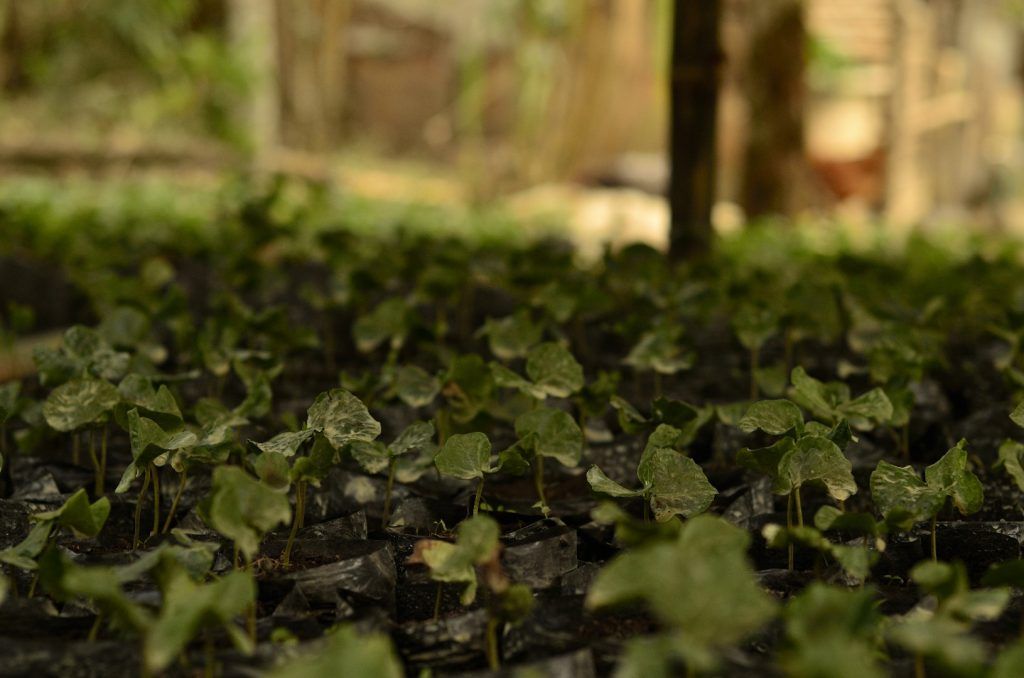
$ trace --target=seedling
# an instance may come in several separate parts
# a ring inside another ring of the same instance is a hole
[[[841,503],[857,491],[850,462],[844,455],[838,443],[846,445],[850,437],[849,427],[842,421],[830,430],[815,422],[805,425],[800,409],[787,399],[755,402],[739,422],[740,429],[749,432],[760,430],[772,435],[785,436],[769,447],[754,450],[744,449],[737,452],[736,461],[741,465],[766,475],[773,480],[773,492],[787,496],[787,528],[793,528],[794,501],[798,528],[804,526],[801,492],[803,485],[810,482],[822,485],[833,499]],[[793,551],[790,547],[790,569],[793,565]]]
[[[356,440],[350,443],[349,449],[353,457],[366,472],[374,474],[387,471],[387,481],[382,519],[382,528],[386,528],[389,524],[391,509],[393,488],[397,469],[401,459],[415,452],[420,452],[430,458],[435,448],[433,441],[435,430],[432,422],[415,422],[409,426],[389,445],[376,441]]]
[[[881,460],[871,476],[870,484],[873,501],[887,522],[891,519],[901,530],[908,530],[918,523],[930,520],[931,532],[931,555],[933,561],[937,561],[936,525],[938,514],[950,498],[960,514],[967,515],[981,509],[983,502],[983,488],[977,476],[968,469],[968,459],[966,441],[962,440],[939,460],[926,468],[924,482],[911,466],[898,467]]]
[[[366,443],[374,441],[381,432],[381,424],[372,417],[364,404],[354,395],[343,389],[334,389],[320,394],[308,409],[305,427],[300,430],[282,433],[265,442],[254,444],[266,457],[256,462],[265,475],[269,473],[276,477],[270,484],[286,491],[290,482],[296,487],[296,508],[292,518],[292,526],[282,560],[286,567],[290,562],[290,556],[295,537],[304,520],[307,484],[319,484],[336,461],[337,452],[353,443]],[[290,457],[295,458],[285,480],[279,472]],[[296,457],[297,452],[309,441],[314,441],[308,455]]]
[[[779,660],[789,676],[862,676],[866,678],[881,678],[885,675],[878,664],[878,638],[882,617],[877,608],[874,592],[867,589],[851,591],[813,582],[800,594],[789,601],[783,613],[788,647]]]
[[[531,348],[541,341],[543,330],[541,325],[534,323],[528,310],[522,310],[512,315],[497,319],[488,318],[478,332],[476,336],[485,336],[492,354],[500,360],[506,361],[518,358],[525,357]]]
[[[544,458],[551,458],[568,467],[575,467],[579,462],[582,454],[583,434],[573,418],[566,412],[550,408],[543,407],[525,412],[515,420],[515,431],[518,438],[513,451],[506,451],[510,457],[520,453],[529,458],[534,470],[534,479],[540,507],[546,514],[548,510],[544,487]]]
[[[683,659],[690,671],[705,671],[713,668],[720,653],[755,631],[774,614],[775,605],[759,586],[746,556],[749,537],[745,532],[716,517],[704,515],[692,518],[684,524],[675,540],[658,542],[632,549],[616,557],[600,571],[586,597],[587,608],[596,609],[641,600],[665,630],[652,640],[632,640],[619,668],[624,674],[647,675],[642,669],[667,671],[673,660]]]
[[[750,304],[745,304],[738,309],[732,319],[733,328],[739,341],[748,352],[749,356],[749,372],[750,400],[756,400],[759,396],[759,387],[757,379],[757,374],[760,364],[760,354],[765,343],[779,332],[779,319],[776,313],[766,306]]]
[[[291,518],[291,511],[287,496],[265,485],[251,476],[241,468],[233,466],[222,466],[213,470],[213,486],[210,494],[200,505],[200,515],[210,527],[234,543],[236,558],[240,552],[248,565],[258,552],[260,543],[266,533],[278,525],[287,523]]]
[[[528,587],[510,581],[500,565],[501,546],[499,541],[500,531],[496,521],[486,516],[478,515],[468,519],[459,525],[455,543],[437,540],[423,540],[417,543],[414,553],[407,561],[411,564],[423,564],[429,567],[432,579],[440,583],[460,583],[465,585],[460,601],[466,607],[475,600],[479,580],[483,582],[487,592],[488,623],[486,633],[486,654],[491,671],[500,667],[499,638],[504,624],[517,623],[528,615],[533,605],[533,597]]]
[[[831,426],[842,420],[848,421],[853,428],[860,430],[869,430],[879,425],[889,422],[893,414],[893,406],[884,390],[880,388],[874,388],[855,398],[851,397],[850,388],[841,382],[824,383],[807,375],[803,368],[798,366],[791,373],[792,386],[790,390],[790,397],[799,405],[809,412],[815,417]]]
[[[526,362],[526,379],[500,364],[492,362],[490,366],[495,384],[501,387],[517,389],[536,401],[543,401],[548,397],[567,398],[581,390],[584,384],[583,370],[581,366],[563,345],[553,342],[545,342],[530,349]]]
[[[591,466],[587,473],[587,479],[594,491],[618,498],[642,497],[644,503],[644,513],[646,518],[648,503],[658,522],[666,521],[678,515],[688,517],[702,513],[709,507],[717,491],[710,483],[700,466],[690,458],[673,448],[681,434],[679,430],[662,423],[650,437],[637,467],[637,475],[642,487],[633,491],[612,480],[597,466]]]
[[[650,371],[654,376],[654,388],[656,396],[660,396],[662,391],[662,375],[671,375],[683,370],[689,369],[693,366],[695,359],[694,353],[683,348],[681,341],[682,328],[677,324],[664,323],[644,334],[624,359],[624,363],[639,371]]]
[[[94,470],[94,491],[97,496],[104,494],[104,484],[107,434],[106,423],[120,399],[120,394],[114,386],[104,379],[88,377],[73,379],[55,388],[48,396],[43,406],[43,414],[48,425],[55,430],[73,434],[73,462],[78,463],[80,440],[77,432],[89,428],[89,451]],[[96,454],[95,431],[99,427],[103,428],[100,456]]]
[[[354,625],[346,624],[330,630],[315,651],[301,655],[269,673],[268,678],[308,678],[312,676],[366,675],[381,678],[404,678],[404,670],[391,640],[387,635],[380,633],[360,633]]]

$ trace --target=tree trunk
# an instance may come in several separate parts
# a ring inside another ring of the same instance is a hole
[[[759,0],[750,6],[750,45],[745,71],[745,89],[750,113],[749,137],[743,173],[742,204],[748,218],[772,215],[791,215],[809,201],[799,193],[807,187],[810,174],[805,160],[803,118],[805,95],[804,79],[805,61],[805,28],[801,0]]]
[[[719,73],[721,57],[719,30],[720,0],[676,0],[673,24],[673,41],[670,74],[670,135],[669,146],[671,169],[669,192],[671,215],[670,238],[670,256],[676,260],[698,256],[709,249],[712,235],[711,212],[715,196],[715,136]]]
[[[278,139],[279,102],[277,94],[277,65],[276,14],[273,0],[228,0],[228,31],[233,48],[250,70],[251,77],[250,90],[239,116],[251,140],[253,158],[258,163],[272,151]]]

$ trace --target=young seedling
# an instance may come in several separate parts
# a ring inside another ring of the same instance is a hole
[[[618,669],[625,675],[651,675],[662,671],[667,675],[672,665],[682,659],[689,672],[706,671],[714,667],[721,653],[758,629],[774,615],[775,603],[760,587],[746,556],[749,537],[746,532],[716,517],[701,514],[684,523],[676,538],[631,549],[616,557],[601,570],[587,594],[586,606],[593,610],[640,600],[651,611],[663,631],[652,638],[631,640]]]
[[[435,431],[433,422],[413,422],[388,446],[378,441],[369,441],[357,440],[350,443],[349,449],[353,457],[366,472],[373,474],[387,472],[387,480],[382,520],[382,529],[386,529],[390,522],[393,488],[399,463],[407,455],[418,452],[433,456],[433,451],[436,447],[433,442]]]
[[[528,587],[510,582],[500,563],[501,545],[499,541],[500,531],[496,522],[487,516],[477,515],[459,524],[455,543],[437,540],[423,540],[417,543],[414,553],[407,561],[411,564],[423,564],[429,567],[432,579],[440,583],[455,583],[466,584],[460,599],[463,606],[469,606],[475,599],[480,580],[484,584],[487,595],[488,622],[486,633],[486,654],[491,671],[500,667],[499,639],[503,625],[522,621],[533,607],[533,597]]]
[[[106,423],[120,399],[119,391],[105,379],[87,377],[73,379],[58,386],[50,393],[43,405],[43,414],[48,425],[55,430],[73,434],[73,462],[78,463],[80,441],[79,432],[89,429],[89,451],[94,470],[94,493],[100,497],[104,492],[105,463],[107,434]],[[103,427],[102,446],[99,457],[96,452],[95,429]]]
[[[497,319],[488,318],[482,327],[477,331],[476,336],[487,338],[491,353],[500,360],[508,361],[526,356],[530,349],[540,342],[543,334],[543,327],[533,321],[530,312],[524,309],[519,311],[512,315]]]
[[[61,528],[69,529],[77,536],[83,538],[95,538],[102,529],[110,512],[110,502],[105,496],[90,504],[85,490],[81,489],[66,500],[62,506],[55,510],[32,515],[31,519],[35,523],[26,538],[19,543],[0,551],[0,562],[29,571],[34,571],[38,569],[37,559],[52,543],[55,531]],[[33,595],[35,584],[34,579],[29,595]]]
[[[352,333],[357,349],[363,353],[369,353],[386,343],[388,348],[387,365],[394,364],[410,330],[411,323],[408,303],[402,298],[390,298],[380,303],[369,313],[358,318],[353,326]]]
[[[666,521],[678,515],[688,517],[702,513],[709,507],[717,491],[710,483],[700,466],[690,458],[675,449],[681,434],[679,430],[662,423],[650,437],[637,467],[637,475],[642,487],[633,491],[612,480],[597,466],[591,466],[587,473],[587,480],[594,491],[618,498],[641,497],[644,502],[644,514],[646,519],[648,503],[658,522]]]
[[[794,402],[809,412],[816,418],[831,426],[843,420],[848,421],[853,428],[860,430],[869,430],[877,426],[890,422],[893,412],[893,405],[882,388],[874,388],[855,398],[851,396],[849,387],[841,382],[824,383],[808,375],[803,368],[798,366],[794,368],[791,374],[791,383],[790,396]]]
[[[517,389],[536,401],[543,401],[548,397],[567,398],[581,390],[585,384],[582,367],[565,347],[555,342],[544,342],[530,349],[526,362],[526,379],[501,364],[492,362],[490,367],[495,384],[501,387]]]
[[[812,582],[805,590],[788,602],[784,614],[787,647],[779,660],[789,676],[856,676],[866,678],[881,678],[885,675],[879,665],[878,636],[883,617],[878,611],[874,592],[867,589],[849,590]]]
[[[760,365],[760,354],[765,343],[779,332],[779,319],[776,313],[765,306],[749,303],[741,306],[734,315],[732,321],[733,328],[739,341],[748,352],[749,356],[749,398],[756,401],[759,396],[759,388],[757,376]]]
[[[293,458],[308,441],[313,441],[309,455],[296,457],[288,474],[288,482],[295,485],[296,505],[288,541],[281,561],[288,567],[295,536],[304,523],[306,491],[309,483],[318,484],[336,461],[337,452],[353,443],[372,442],[380,435],[381,427],[358,398],[344,389],[334,389],[320,394],[308,409],[305,427],[300,430],[282,433],[265,442],[254,444],[267,457],[258,463],[264,471],[281,468],[283,459]],[[289,483],[284,483],[286,491]]]
[[[291,510],[287,495],[265,485],[237,466],[222,466],[214,469],[212,490],[199,506],[200,516],[211,528],[234,543],[236,569],[239,553],[244,557],[246,564],[251,563],[265,534],[279,525],[287,523],[291,518]]]
[[[787,496],[787,528],[793,528],[794,502],[798,528],[804,526],[801,492],[803,485],[812,482],[822,485],[833,499],[841,503],[857,491],[850,461],[846,458],[837,442],[845,446],[849,440],[849,428],[843,421],[830,430],[815,422],[805,425],[801,411],[795,404],[787,400],[770,400],[753,403],[739,423],[741,429],[748,432],[760,430],[771,435],[784,435],[770,447],[752,450],[744,449],[737,453],[736,459],[739,464],[768,476],[773,482],[773,491],[777,494]],[[793,567],[793,551],[790,547],[790,567]]]
[[[155,535],[160,532],[160,498],[159,473],[155,461],[168,452],[191,447],[197,444],[197,437],[193,432],[182,429],[166,431],[154,421],[140,415],[137,407],[129,410],[125,416],[131,445],[132,461],[126,468],[116,489],[115,493],[125,493],[139,476],[144,477],[135,508],[133,545],[137,548],[139,543],[141,514],[143,504],[148,487],[153,483],[153,528],[151,534]]]
[[[936,525],[938,514],[950,498],[960,513],[965,515],[979,511],[983,503],[983,488],[977,476],[968,469],[968,459],[966,441],[962,440],[939,460],[926,468],[923,481],[911,466],[898,467],[882,460],[871,475],[870,484],[873,501],[882,515],[902,530],[908,530],[918,523],[930,520],[931,534],[931,556],[933,561],[937,561]]]
[[[378,678],[404,678],[404,670],[390,637],[383,633],[360,633],[355,625],[346,624],[329,629],[323,642],[317,645],[316,651],[302,654],[266,675],[270,678],[308,678],[312,676],[352,676],[363,675]]]
[[[3,472],[9,462],[8,458],[7,429],[9,420],[18,413],[20,406],[19,398],[21,382],[17,381],[11,381],[0,385],[0,472]],[[9,469],[7,475],[9,476]]]
[[[480,355],[468,354],[454,358],[443,380],[442,393],[447,402],[447,407],[438,410],[437,425],[439,444],[443,444],[451,430],[450,420],[461,423],[470,422],[491,403],[495,385],[491,371]]]
[[[644,334],[622,362],[638,371],[651,372],[654,376],[654,390],[656,397],[662,394],[662,375],[672,375],[692,367],[695,360],[694,353],[683,348],[681,341],[682,329],[680,325],[672,323],[665,323]]]
[[[1001,615],[1010,599],[1010,589],[998,588],[970,590],[965,569],[961,563],[952,564],[926,561],[911,569],[911,577],[924,594],[935,600],[934,604],[919,605],[889,625],[887,640],[915,656],[915,675],[924,677],[925,673],[925,660],[931,660],[955,675],[973,675],[979,673],[987,653],[983,645],[969,635],[971,625],[976,622],[995,620]]]
[[[566,412],[551,408],[541,407],[524,413],[515,420],[515,430],[518,440],[510,451],[505,452],[511,459],[518,454],[529,459],[534,471],[534,478],[538,499],[538,505],[545,514],[549,512],[544,487],[544,458],[551,458],[568,467],[575,467],[579,462],[582,455],[583,435],[575,420]]]

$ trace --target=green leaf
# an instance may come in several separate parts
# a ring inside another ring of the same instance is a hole
[[[389,455],[396,457],[427,448],[433,445],[433,438],[436,430],[432,421],[417,421],[406,427],[388,447]]]
[[[791,381],[793,385],[793,397],[796,402],[817,417],[830,421],[835,417],[835,396],[824,383],[808,375],[802,366],[796,366],[791,373]]]
[[[233,570],[209,584],[198,585],[183,573],[173,576],[163,589],[163,603],[159,615],[144,636],[143,655],[147,670],[156,673],[168,667],[203,628],[223,627],[238,649],[247,654],[253,649],[248,637],[234,625],[234,618],[242,614],[256,600],[256,583],[249,570]]]
[[[638,467],[637,474],[649,494],[651,507],[657,521],[666,521],[677,515],[688,517],[707,511],[717,491],[710,483],[700,466],[690,458],[669,448],[652,448],[649,454],[645,454]]]
[[[131,408],[126,416],[133,460],[126,468],[114,493],[122,493],[128,490],[131,484],[142,472],[145,467],[166,451],[183,449],[195,446],[198,442],[197,436],[190,431],[182,430],[166,432],[152,420],[140,416],[137,408]]]
[[[766,400],[753,403],[739,422],[739,428],[747,433],[757,430],[761,430],[771,435],[781,435],[793,430],[799,434],[803,427],[803,416],[799,408],[789,400],[781,399],[777,400]]]
[[[759,306],[752,304],[745,304],[734,314],[732,323],[734,330],[741,344],[748,350],[759,350],[765,342],[778,332],[779,319],[776,313],[766,306]]]
[[[578,464],[582,454],[583,434],[574,419],[566,412],[549,408],[539,408],[525,412],[515,420],[515,429],[517,437],[527,442],[537,455],[556,459],[561,464],[572,467]]]
[[[49,520],[40,522],[33,526],[26,537],[19,543],[0,551],[0,562],[29,571],[37,569],[36,560],[48,543],[54,526],[54,521]]]
[[[0,424],[6,423],[18,410],[18,399],[21,387],[21,382],[17,381],[9,381],[0,385]]]
[[[412,408],[425,407],[433,401],[440,391],[440,383],[435,377],[416,365],[398,367],[395,374],[394,390],[401,401]]]
[[[992,668],[989,678],[1017,678],[1024,674],[1024,642],[1018,640],[1001,651]]]
[[[484,433],[478,432],[464,434],[452,434],[445,442],[435,456],[434,461],[439,471],[445,475],[465,480],[481,478],[487,473],[491,473],[490,460],[492,449],[490,441]]]
[[[225,537],[231,539],[249,561],[258,553],[260,543],[265,533],[277,526],[289,522],[292,516],[288,497],[259,482],[239,467],[231,466],[222,466],[214,469],[212,491],[202,507],[203,518],[210,527]]]
[[[280,491],[286,491],[290,485],[290,468],[287,459],[281,454],[274,452],[264,452],[252,458],[252,467],[262,483],[273,489]]]
[[[885,392],[880,388],[875,388],[858,397],[840,405],[836,409],[837,414],[854,422],[862,421],[877,425],[887,422],[893,417],[893,406]]]
[[[350,444],[348,448],[352,456],[362,469],[368,473],[377,474],[384,472],[391,464],[391,456],[386,445],[379,441],[366,442],[362,441],[357,441]]]
[[[491,371],[480,356],[472,354],[455,357],[450,367],[443,392],[452,407],[453,417],[456,421],[465,422],[474,418],[490,399],[494,386],[494,382]]]
[[[381,425],[369,413],[365,405],[354,395],[343,389],[334,389],[320,394],[308,411],[307,428],[322,432],[329,442],[338,450],[349,443],[358,440],[372,441],[381,434]]]
[[[318,676],[373,676],[377,678],[403,678],[404,670],[389,636],[382,633],[360,634],[354,625],[345,625],[327,634],[323,642],[317,643],[315,651],[305,653],[268,673],[269,678],[308,678]]]
[[[1024,400],[1014,408],[1014,409],[1009,416],[1011,420],[1019,426],[1024,427]]]
[[[300,456],[293,461],[290,475],[292,482],[309,482],[317,486],[326,477],[331,468],[337,461],[338,453],[328,440],[322,435],[317,435],[309,452],[306,456]]]
[[[527,357],[526,368],[527,376],[545,393],[554,397],[565,398],[579,391],[584,385],[583,369],[570,352],[561,344],[554,342],[545,342],[531,349]]]
[[[444,582],[464,583],[467,585],[461,598],[462,605],[469,605],[474,601],[477,586],[476,567],[496,559],[498,555],[500,530],[496,522],[488,516],[478,515],[461,522],[458,528],[456,543],[452,543],[436,540],[425,540],[418,542],[413,556],[409,562],[422,562],[430,568],[431,576],[435,581]]]
[[[176,400],[166,385],[160,385],[159,388],[154,388],[152,381],[148,378],[138,374],[132,373],[126,376],[117,387],[122,401],[127,407],[137,407],[142,415],[154,420],[164,427],[180,427],[183,421],[181,412]]]
[[[497,362],[492,362],[490,365],[491,374],[495,385],[501,388],[508,388],[517,390],[536,400],[544,400],[547,395],[545,390],[527,380],[516,373],[512,370]]]
[[[373,351],[387,340],[391,348],[400,348],[408,331],[408,312],[406,302],[400,298],[391,298],[381,303],[368,314],[357,319],[353,326],[353,336],[358,351],[365,353]]]
[[[773,480],[773,484],[777,487],[786,485],[780,478],[780,463],[784,457],[795,449],[795,443],[792,438],[784,437],[769,447],[753,449],[741,449],[736,454],[736,462],[741,466],[767,476]]]
[[[690,644],[708,651],[718,651],[737,643],[760,627],[774,614],[775,604],[759,586],[746,555],[749,538],[747,533],[714,516],[701,515],[688,520],[682,527],[676,540],[669,542],[662,541],[632,549],[616,557],[602,569],[588,592],[586,606],[592,609],[642,600],[665,629],[685,636]]]
[[[983,487],[977,476],[967,468],[968,455],[965,447],[966,441],[962,440],[939,460],[925,469],[925,480],[929,486],[952,498],[954,504],[961,513],[965,515],[979,511],[983,504]]]
[[[880,512],[888,519],[892,514],[906,512],[905,518],[897,523],[903,529],[908,529],[915,523],[927,520],[938,513],[946,499],[945,495],[936,488],[930,486],[920,479],[916,471],[910,466],[898,467],[883,460],[879,462],[870,479],[870,487],[873,501]]]
[[[283,432],[264,442],[254,442],[255,446],[264,453],[274,453],[287,458],[294,456],[303,444],[314,436],[316,432],[311,429],[302,429],[302,430],[291,432]]]
[[[779,481],[776,485],[776,493],[786,494],[808,482],[813,481],[822,483],[833,498],[842,502],[858,490],[852,474],[852,465],[839,448],[829,439],[817,436],[805,436],[797,441],[795,447],[787,452],[779,462]]]
[[[47,398],[43,406],[43,415],[48,425],[57,431],[70,432],[97,423],[119,402],[120,396],[117,389],[104,379],[83,378],[70,381],[55,388]]]
[[[506,361],[526,356],[529,350],[541,340],[543,330],[542,326],[533,322],[528,311],[522,310],[513,315],[498,319],[487,319],[479,334],[487,336],[490,350],[498,359]]]
[[[592,489],[596,492],[614,497],[625,498],[641,496],[644,490],[631,490],[610,479],[600,468],[595,465],[589,468],[586,475],[587,480]]]
[[[649,370],[664,374],[672,374],[692,367],[694,360],[692,352],[685,351],[679,344],[681,331],[675,327],[663,327],[643,335],[624,360],[624,363],[638,370]]]
[[[90,504],[88,500],[88,495],[83,488],[74,493],[59,509],[32,515],[32,519],[39,522],[52,522],[60,526],[71,529],[78,535],[90,538],[97,536],[105,523],[110,511],[110,502],[105,496]]]
[[[998,452],[998,459],[1005,469],[1015,482],[1020,490],[1024,491],[1024,444],[1011,440],[1005,440],[1000,446]]]

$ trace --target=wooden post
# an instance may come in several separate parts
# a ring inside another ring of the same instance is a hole
[[[278,61],[277,57],[276,14],[273,0],[229,0],[228,9],[229,35],[235,50],[244,57],[243,62],[250,70],[251,82],[247,100],[239,116],[251,142],[254,161],[258,164],[276,147],[278,137],[279,103],[277,91]]]
[[[715,137],[719,74],[721,55],[719,31],[720,0],[675,0],[672,53],[670,71],[670,130],[669,149],[671,166],[669,192],[671,216],[670,235],[670,257],[676,260],[698,256],[709,250],[712,236],[711,213],[715,197]]]

